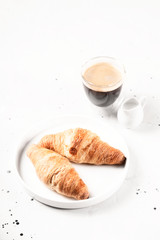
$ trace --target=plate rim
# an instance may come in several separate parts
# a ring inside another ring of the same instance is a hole
[[[35,124],[33,124],[24,134],[23,133],[19,139],[16,149],[15,164],[16,175],[17,175],[19,179],[21,184],[30,196],[31,196],[38,201],[46,205],[57,208],[70,209],[83,208],[92,206],[110,198],[115,192],[117,192],[123,183],[126,177],[128,171],[130,159],[130,156],[128,147],[122,135],[119,132],[115,133],[121,137],[119,138],[122,138],[126,148],[127,154],[127,160],[125,166],[123,177],[122,177],[120,182],[116,186],[110,193],[104,192],[104,193],[97,196],[93,196],[92,198],[82,200],[78,200],[72,201],[75,199],[70,199],[66,202],[64,202],[60,200],[56,201],[52,199],[46,198],[42,196],[37,192],[27,185],[27,184],[22,178],[19,169],[20,156],[26,144],[37,134],[50,128],[47,123],[49,122],[49,124],[54,120],[60,118],[58,117],[65,118],[73,118],[77,119],[78,118],[90,120],[92,119],[92,121],[96,122],[98,121],[107,126],[108,125],[115,131],[111,125],[107,123],[105,123],[100,119],[96,117],[92,118],[88,116],[78,115],[59,115],[54,117],[42,120]],[[44,122],[47,127],[45,128],[39,128],[40,127],[44,125]],[[33,128],[34,130],[36,132],[33,132]],[[36,130],[35,128],[36,125]]]

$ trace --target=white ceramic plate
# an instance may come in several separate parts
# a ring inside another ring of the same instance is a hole
[[[91,206],[105,200],[118,190],[122,183],[125,178],[127,171],[129,163],[129,152],[126,144],[121,136],[112,128],[107,124],[105,124],[101,121],[88,118],[84,117],[74,116],[64,116],[62,117],[57,117],[55,118],[36,125],[22,140],[18,148],[16,159],[16,168],[21,181],[23,185],[29,194],[37,200],[43,203],[54,207],[63,208],[81,208]],[[73,164],[74,167],[88,187],[90,194],[90,198],[85,200],[75,200],[61,195],[47,188],[39,179],[36,174],[34,167],[29,159],[26,155],[26,150],[28,146],[32,143],[37,143],[44,135],[49,134],[56,133],[70,128],[74,128],[79,127],[88,129],[94,132],[101,137],[102,140],[107,142],[112,146],[119,149],[124,153],[127,158],[126,164],[123,166],[106,166],[108,165],[99,166],[79,164]]]

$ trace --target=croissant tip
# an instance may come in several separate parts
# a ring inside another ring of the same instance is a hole
[[[26,154],[30,159],[30,157],[32,153],[35,149],[39,148],[39,146],[35,144],[31,144],[31,146],[30,144],[26,150]]]
[[[125,165],[126,163],[127,159],[124,155],[122,159],[121,165]]]
[[[79,200],[85,200],[89,198],[89,194],[90,193],[86,192],[84,193],[80,196]]]

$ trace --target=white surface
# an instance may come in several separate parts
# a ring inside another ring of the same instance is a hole
[[[30,134],[26,135],[22,140],[20,145],[17,150],[17,155],[15,163],[18,174],[23,185],[27,191],[33,197],[37,200],[50,206],[62,208],[67,208],[71,209],[88,207],[104,201],[117,191],[123,182],[126,176],[129,164],[129,152],[126,144],[122,137],[112,128],[98,119],[97,121],[90,118],[83,117],[79,116],[62,116],[64,117],[54,118],[44,122],[38,129],[35,125]],[[90,130],[98,135],[104,141],[123,152],[127,159],[126,164],[122,166],[109,166],[105,165],[101,166],[97,166],[82,164],[72,164],[80,176],[87,186],[89,191],[90,195],[89,199],[83,200],[78,201],[61,195],[48,189],[38,178],[35,171],[34,167],[26,155],[26,151],[27,147],[31,144],[37,144],[44,135],[50,134],[54,134],[69,129],[78,127]]]
[[[0,99],[0,150],[1,154],[0,181],[0,238],[4,240],[17,239],[32,239],[39,240],[46,239],[50,240],[54,238],[59,239],[106,239],[141,240],[160,239],[159,225],[160,219],[160,178],[159,171],[160,167],[159,154],[160,128],[160,69],[159,65],[160,47],[160,28],[159,1],[113,1],[99,0],[91,1],[87,0],[77,1],[68,0],[52,1],[33,0],[23,1],[0,0],[0,7]],[[63,210],[51,208],[30,199],[20,184],[13,169],[15,149],[20,136],[27,131],[30,126],[38,122],[62,114],[75,114],[97,117],[110,124],[122,134],[129,148],[131,162],[127,178],[117,193],[102,203],[85,209],[69,210]],[[121,60],[126,65],[127,77],[121,96],[129,97],[147,95],[147,101],[144,111],[144,122],[135,130],[127,130],[118,123],[116,115],[91,105],[84,94],[80,77],[81,65],[90,58],[102,55],[112,56]],[[12,224],[16,219],[20,221],[20,225]],[[4,223],[9,224],[1,228]],[[6,172],[11,169],[11,173]]]

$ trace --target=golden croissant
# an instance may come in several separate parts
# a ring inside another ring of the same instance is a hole
[[[62,156],[57,153],[52,151],[45,148],[42,148],[34,144],[28,148],[27,152],[27,156],[29,157],[33,164],[35,168],[36,172],[38,176],[50,189],[54,190],[59,193],[68,197],[71,197],[79,200],[86,199],[89,197],[89,193],[87,187],[71,164],[68,159]]]
[[[115,164],[120,165],[125,163],[126,159],[126,158],[123,153],[119,150],[112,147],[106,143],[101,140],[100,137],[90,131],[86,129],[78,128],[74,129],[70,129],[56,134],[48,135],[44,136],[40,141],[38,145],[45,148],[53,150],[58,153],[66,157],[73,162],[78,163],[85,163],[98,165],[107,164],[111,165]]]

